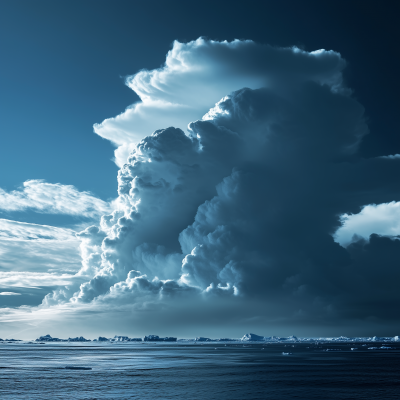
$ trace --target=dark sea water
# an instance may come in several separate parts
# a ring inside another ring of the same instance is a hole
[[[381,345],[343,344],[296,344],[292,345],[274,344],[176,344],[132,343],[84,344],[75,343],[45,344],[0,344],[0,400],[23,399],[245,399],[327,399],[377,399],[381,400],[400,399],[400,344],[385,344],[396,349],[384,350],[368,350],[367,347]],[[87,370],[81,369],[66,369],[65,366],[92,368]],[[282,356],[282,352],[293,354]],[[351,346],[359,349],[350,351]]]

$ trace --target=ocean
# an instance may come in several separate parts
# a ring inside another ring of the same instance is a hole
[[[297,343],[285,345],[281,343],[175,343],[48,343],[44,344],[10,343],[0,344],[0,400],[29,399],[184,399],[266,399],[270,400],[293,399],[322,400],[339,399],[377,399],[381,400],[400,399],[400,343],[383,344],[391,349],[379,349],[382,344],[345,343],[328,344]],[[376,345],[378,349],[367,348]]]

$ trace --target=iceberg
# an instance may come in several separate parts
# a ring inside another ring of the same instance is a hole
[[[104,342],[133,342],[131,341],[138,342],[142,342],[142,338],[130,338],[126,336],[121,336],[115,335],[114,338],[98,337],[98,339],[94,339],[93,341]]]
[[[115,335],[113,339],[110,340],[115,341],[129,341],[129,337],[125,336],[119,336]]]
[[[83,338],[85,337],[80,336],[80,337],[73,338],[69,338],[68,341],[69,342],[89,342],[92,340],[88,339]]]
[[[83,338],[85,337],[80,336],[80,337],[64,339],[50,337],[52,336],[48,334],[49,335],[41,336],[34,341],[39,342],[89,342],[92,340],[88,339]]]
[[[196,337],[195,340],[195,342],[208,342],[212,341],[212,339],[203,337]]]
[[[158,342],[160,341],[160,337],[156,335],[147,335],[149,336],[144,336],[143,338],[143,342]]]
[[[254,341],[275,342],[285,342],[289,341],[294,342],[301,341],[297,337],[292,335],[286,338],[284,337],[271,336],[269,337],[260,336],[252,333],[248,333],[243,336],[240,340],[243,341]]]
[[[64,339],[54,338],[52,337],[48,334],[49,335],[41,336],[34,341],[38,342],[63,342],[67,341]]]
[[[142,338],[130,338],[126,336],[117,336],[117,335],[110,341],[120,341],[124,342],[135,341],[142,341]]]
[[[159,336],[155,335],[148,335],[143,337],[143,341],[147,342],[152,341],[160,341],[160,340]]]
[[[177,340],[178,339],[174,337],[170,337],[160,338],[159,336],[155,335],[147,335],[149,336],[144,336],[143,339],[144,342],[162,342],[160,341],[169,342],[176,342]]]
[[[176,342],[177,340],[177,338],[175,337],[164,337],[166,338],[161,338],[162,341],[169,342]]]
[[[265,341],[265,337],[257,335],[252,333],[247,333],[249,334],[245,334],[241,339],[241,341]]]
[[[369,340],[374,341],[384,341],[387,339],[383,337],[379,337],[375,336],[373,337]]]
[[[340,337],[333,338],[330,340],[335,341],[347,342],[350,341],[350,338],[344,336],[340,336]]]

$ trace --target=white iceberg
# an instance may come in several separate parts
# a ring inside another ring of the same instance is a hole
[[[250,333],[246,334],[241,338],[241,341],[265,341],[265,337]]]
[[[195,340],[195,342],[211,342],[212,340],[212,339],[204,337],[196,337]]]

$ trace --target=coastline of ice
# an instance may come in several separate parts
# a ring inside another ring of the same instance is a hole
[[[262,336],[252,333],[248,333],[240,338],[216,338],[214,339],[200,336],[192,339],[190,338],[162,337],[155,335],[149,335],[142,337],[130,338],[126,336],[115,335],[112,339],[100,336],[96,339],[87,339],[82,336],[73,338],[63,339],[53,337],[49,334],[41,336],[32,342],[25,341],[20,339],[0,339],[0,343],[16,343],[20,342],[29,343],[42,344],[50,342],[52,343],[63,342],[76,342],[80,343],[91,342],[100,342],[105,343],[116,342],[120,343],[135,342],[169,342],[188,343],[231,342],[242,342],[284,343],[361,343],[391,343],[400,341],[399,336],[389,337],[380,337],[376,336],[370,337],[348,337],[344,336],[336,337],[301,337],[291,336],[287,337],[269,336]],[[390,349],[390,347],[381,346],[379,349]]]

